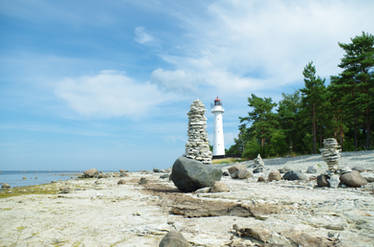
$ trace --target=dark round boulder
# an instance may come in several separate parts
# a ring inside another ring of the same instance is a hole
[[[288,171],[283,175],[283,179],[286,180],[307,180],[307,177],[299,171],[294,171],[290,170],[292,171]]]
[[[358,171],[354,170],[353,171],[345,173],[340,176],[340,182],[345,185],[351,187],[360,187],[367,184],[367,180],[363,177],[361,175]]]
[[[331,178],[327,175],[323,174],[322,174],[318,176],[317,177],[317,186],[320,187],[330,187],[330,184],[328,180],[329,179]]]
[[[181,233],[174,231],[170,231],[169,233],[164,236],[159,245],[159,247],[190,247],[190,245],[186,239],[185,239]]]
[[[178,189],[183,192],[191,192],[195,191],[200,188],[213,186],[215,181],[219,181],[222,175],[222,171],[216,168],[211,165],[205,165],[198,161],[181,156],[174,163],[172,168],[172,172],[170,177],[173,182]]]

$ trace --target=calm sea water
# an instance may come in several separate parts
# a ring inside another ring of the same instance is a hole
[[[34,185],[50,183],[52,181],[65,180],[69,179],[74,178],[82,173],[79,171],[0,171],[0,183],[8,183],[11,187],[22,186]]]

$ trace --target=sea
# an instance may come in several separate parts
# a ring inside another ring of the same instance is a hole
[[[52,182],[50,181],[66,180],[70,179],[75,178],[81,174],[81,171],[20,171],[4,170],[0,170],[0,183],[8,183],[11,187],[26,186],[44,184]]]

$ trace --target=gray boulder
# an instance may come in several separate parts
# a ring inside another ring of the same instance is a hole
[[[292,171],[292,170],[287,172],[283,175],[283,179],[286,180],[307,180],[307,178],[302,172],[298,171]]]
[[[279,171],[278,170],[274,170],[270,172],[268,176],[268,180],[269,182],[273,181],[277,181],[281,180],[281,175]]]
[[[281,167],[283,168],[279,168],[278,171],[282,174],[287,172],[291,170],[287,167]]]
[[[6,183],[2,183],[1,185],[1,189],[8,189],[12,187],[10,185]]]
[[[330,184],[328,180],[330,179],[330,176],[324,174],[320,174],[322,175],[317,176],[317,186],[320,187],[330,187]]]
[[[148,181],[145,177],[141,177],[139,181],[138,182],[139,185],[143,185],[148,183]]]
[[[181,233],[174,231],[170,231],[169,233],[164,236],[159,245],[159,247],[190,247],[190,245],[186,239],[185,239]]]
[[[228,172],[229,172],[231,177],[235,179],[245,179],[251,177],[252,177],[252,173],[250,171],[249,172],[245,166],[235,165],[237,166],[233,166],[229,168],[228,167]]]
[[[309,166],[306,171],[306,173],[311,174],[317,173],[317,169],[313,166]]]
[[[169,178],[169,174],[163,174],[159,176],[161,177],[159,178],[164,179],[168,179]]]
[[[367,184],[367,180],[363,177],[361,175],[358,171],[355,170],[350,172],[342,174],[340,177],[340,182],[350,187],[360,187]]]
[[[181,156],[174,163],[172,168],[172,172],[170,176],[171,179],[178,189],[183,192],[191,192],[195,191],[200,188],[213,186],[214,182],[220,180],[222,175],[222,171],[210,165],[205,165],[198,161]]]
[[[82,177],[85,178],[92,178],[98,176],[99,174],[98,170],[95,168],[94,168],[84,171]]]
[[[214,193],[221,192],[229,192],[230,190],[228,186],[224,183],[219,181],[216,181],[212,187],[210,188],[210,192]]]
[[[124,179],[120,179],[117,183],[118,185],[125,184],[126,184],[126,181]]]

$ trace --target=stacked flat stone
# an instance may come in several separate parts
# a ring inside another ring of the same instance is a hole
[[[185,157],[199,161],[205,164],[210,164],[212,159],[212,153],[210,150],[206,128],[206,123],[207,119],[205,116],[205,107],[203,103],[198,99],[191,104],[190,110],[187,114],[189,119],[188,126],[188,140],[185,147]]]
[[[335,173],[338,169],[338,163],[341,156],[340,152],[341,150],[335,138],[328,138],[323,140],[324,148],[319,149],[320,150],[323,160],[327,163],[329,171]]]
[[[257,167],[264,167],[264,163],[262,159],[260,154],[258,154],[257,158],[254,159],[254,166]]]

